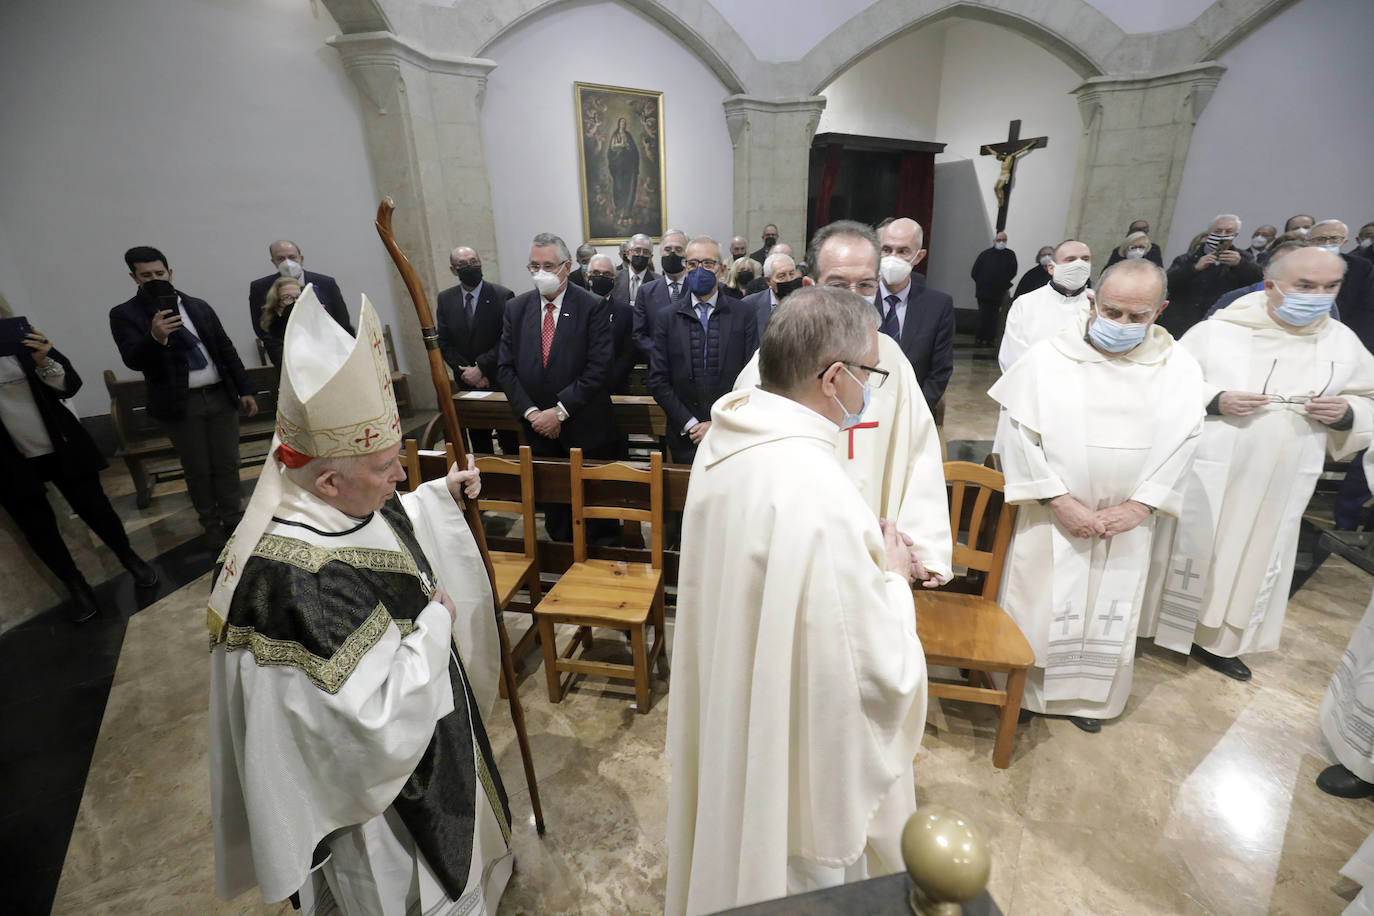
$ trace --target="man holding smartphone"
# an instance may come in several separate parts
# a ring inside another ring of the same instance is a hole
[[[212,547],[221,547],[240,516],[241,498],[239,475],[239,409],[252,418],[258,409],[239,355],[208,302],[178,292],[172,285],[172,272],[164,255],[154,247],[138,246],[125,252],[125,260],[139,293],[110,311],[110,329],[126,366],[143,373],[147,386],[147,412],[162,424],[183,465],[189,495]]]
[[[1176,257],[1167,271],[1170,306],[1157,322],[1178,339],[1190,328],[1204,318],[1209,307],[1220,297],[1230,291],[1258,283],[1261,279],[1261,271],[1247,252],[1235,248],[1234,244],[1241,228],[1241,220],[1233,214],[1222,214],[1215,217],[1197,247]]]

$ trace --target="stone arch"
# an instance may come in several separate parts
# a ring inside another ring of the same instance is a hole
[[[1110,72],[1107,61],[1126,36],[1117,25],[1083,0],[1047,0],[1043,14],[1032,18],[1017,10],[1019,4],[1005,0],[992,0],[986,3],[960,2],[950,3],[939,0],[881,0],[861,11],[825,38],[800,61],[795,77],[801,94],[815,94],[868,54],[912,31],[949,18],[969,19],[1001,26],[1047,49],[1085,79]]]
[[[641,14],[665,30],[702,61],[724,86],[729,94],[746,92],[746,80],[740,76],[740,69],[752,69],[757,60],[730,23],[723,18],[711,4],[678,0],[615,0],[620,4]],[[473,51],[474,56],[482,57],[495,42],[518,28],[529,18],[572,5],[579,0],[502,0],[491,4],[491,17],[483,20]],[[706,34],[715,35],[715,41],[707,41]]]
[[[1198,60],[1214,60],[1238,44],[1270,20],[1297,2],[1297,0],[1253,0],[1249,3],[1235,4],[1217,0],[1189,26],[1208,37],[1207,47]]]

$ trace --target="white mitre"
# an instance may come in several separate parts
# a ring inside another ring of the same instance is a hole
[[[276,431],[251,501],[221,556],[222,567],[211,593],[208,624],[213,634],[222,629],[239,575],[268,525],[282,498],[282,464],[297,468],[313,458],[336,458],[372,454],[398,445],[402,434],[380,322],[368,299],[363,295],[357,339],[342,328],[320,303],[311,285],[307,285],[295,305],[285,331]]]

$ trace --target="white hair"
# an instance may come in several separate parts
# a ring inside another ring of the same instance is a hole
[[[795,261],[792,256],[784,253],[775,253],[767,256],[763,265],[763,273],[764,277],[771,278],[775,271],[784,259],[795,269]]]
[[[1316,226],[1329,224],[1341,227],[1342,235],[1348,236],[1349,230],[1348,225],[1341,220],[1332,218],[1318,220],[1311,229],[1315,230]]]
[[[353,466],[362,456],[345,456],[347,457],[314,458],[302,466],[294,468],[283,466],[282,471],[285,476],[300,488],[317,496],[316,479],[327,472],[332,471],[341,476],[348,477]]]
[[[589,259],[587,267],[588,270],[594,269],[593,266],[596,262],[602,260],[606,261],[609,269],[614,270],[615,265],[610,256],[600,253],[595,254]]]
[[[1234,214],[1219,214],[1214,217],[1209,226],[1215,225],[1219,221],[1223,220],[1234,221],[1237,227],[1237,233],[1238,235],[1243,224],[1240,218]]]
[[[534,236],[532,243],[532,247],[545,247],[552,246],[556,247],[561,262],[567,262],[572,260],[568,247],[562,238],[556,235],[549,233],[541,233]]]

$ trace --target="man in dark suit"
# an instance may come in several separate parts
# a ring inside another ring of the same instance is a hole
[[[765,226],[762,233],[762,247],[751,254],[750,257],[761,264],[777,243],[779,235],[778,229],[776,225],[770,223]]]
[[[790,293],[801,287],[805,281],[797,271],[792,255],[776,251],[781,245],[764,261],[763,279],[765,284],[763,289],[742,299],[740,304],[755,314],[757,329],[757,338],[760,343],[767,325],[775,309]]]
[[[238,521],[241,504],[239,469],[239,408],[250,417],[257,414],[257,404],[239,356],[209,303],[175,291],[166,257],[155,248],[140,246],[128,249],[124,259],[139,290],[135,297],[113,308],[109,314],[111,332],[125,365],[143,374],[147,385],[147,413],[161,423],[183,465],[188,493],[211,545],[219,548]]]
[[[710,409],[717,399],[732,389],[736,378],[754,354],[759,342],[755,310],[738,300],[723,295],[720,281],[726,271],[717,241],[701,236],[687,245],[687,283],[689,294],[655,319],[648,388],[667,416],[667,439],[674,463],[691,464],[697,448],[711,426]]]
[[[652,238],[643,234],[636,234],[630,239],[629,256],[629,268],[618,273],[612,295],[613,300],[629,305],[633,303],[641,287],[657,277],[651,268],[651,258],[653,251]]]
[[[498,368],[504,307],[514,294],[510,289],[484,279],[480,257],[473,247],[459,246],[450,253],[450,270],[459,280],[458,284],[438,293],[436,321],[441,353],[453,372],[456,386],[466,389],[499,389]],[[493,434],[503,453],[514,454],[518,449],[518,440],[513,431],[470,429],[468,433],[475,451],[494,451]]]
[[[1358,234],[1356,247],[1351,253],[1374,263],[1374,221],[1361,226]]]
[[[640,357],[633,340],[633,308],[627,303],[616,301],[611,294],[617,278],[612,259],[608,255],[594,254],[588,266],[588,289],[606,302],[612,330],[613,344],[613,356],[608,388],[612,395],[628,394],[629,374]]]
[[[596,248],[589,243],[585,242],[576,249],[575,256],[579,267],[569,275],[569,282],[584,289],[588,288],[587,277],[587,269],[591,257],[597,253]]]
[[[687,240],[684,231],[671,229],[662,236],[660,243],[660,265],[662,269],[662,276],[642,286],[633,301],[633,338],[642,360],[648,362],[653,349],[652,336],[653,321],[658,314],[667,309],[686,293],[685,280],[686,270],[684,264]]]
[[[1017,259],[1014,251],[1007,247],[1007,234],[999,230],[995,235],[993,245],[979,253],[969,273],[975,284],[975,296],[979,312],[979,320],[975,336],[975,344],[982,346],[992,346],[999,334],[999,315],[1008,298],[1007,294],[1017,274]]]
[[[880,287],[874,299],[881,321],[880,330],[895,339],[911,363],[932,414],[948,384],[953,369],[953,345],[955,326],[952,298],[946,293],[926,286],[924,276],[912,270],[925,256],[922,227],[912,219],[902,218],[887,224],[880,232]]]
[[[744,292],[746,296],[751,296],[770,288],[765,276],[766,270],[746,285]],[[795,270],[795,255],[789,244],[784,243],[776,243],[770,251],[769,257],[776,254],[786,255],[792,262]],[[760,265],[766,265],[767,257],[759,261]]]
[[[613,357],[612,330],[604,300],[567,282],[572,260],[563,239],[543,232],[532,239],[528,266],[536,288],[513,298],[505,309],[498,373],[513,412],[523,423],[527,440],[536,456],[567,457],[571,447],[580,447],[587,457],[616,457],[618,436],[607,382]],[[571,539],[571,515],[568,506],[545,506],[545,524],[551,538],[565,541]]]
[[[350,322],[348,310],[342,294],[334,278],[329,276],[304,269],[304,256],[295,242],[288,240],[277,240],[269,246],[269,257],[277,272],[255,280],[250,284],[249,299],[251,325],[256,335],[263,340],[267,340],[267,331],[260,326],[260,316],[268,292],[274,282],[282,276],[292,276],[304,286],[313,284],[316,297],[334,319],[351,334],[357,333]]]

